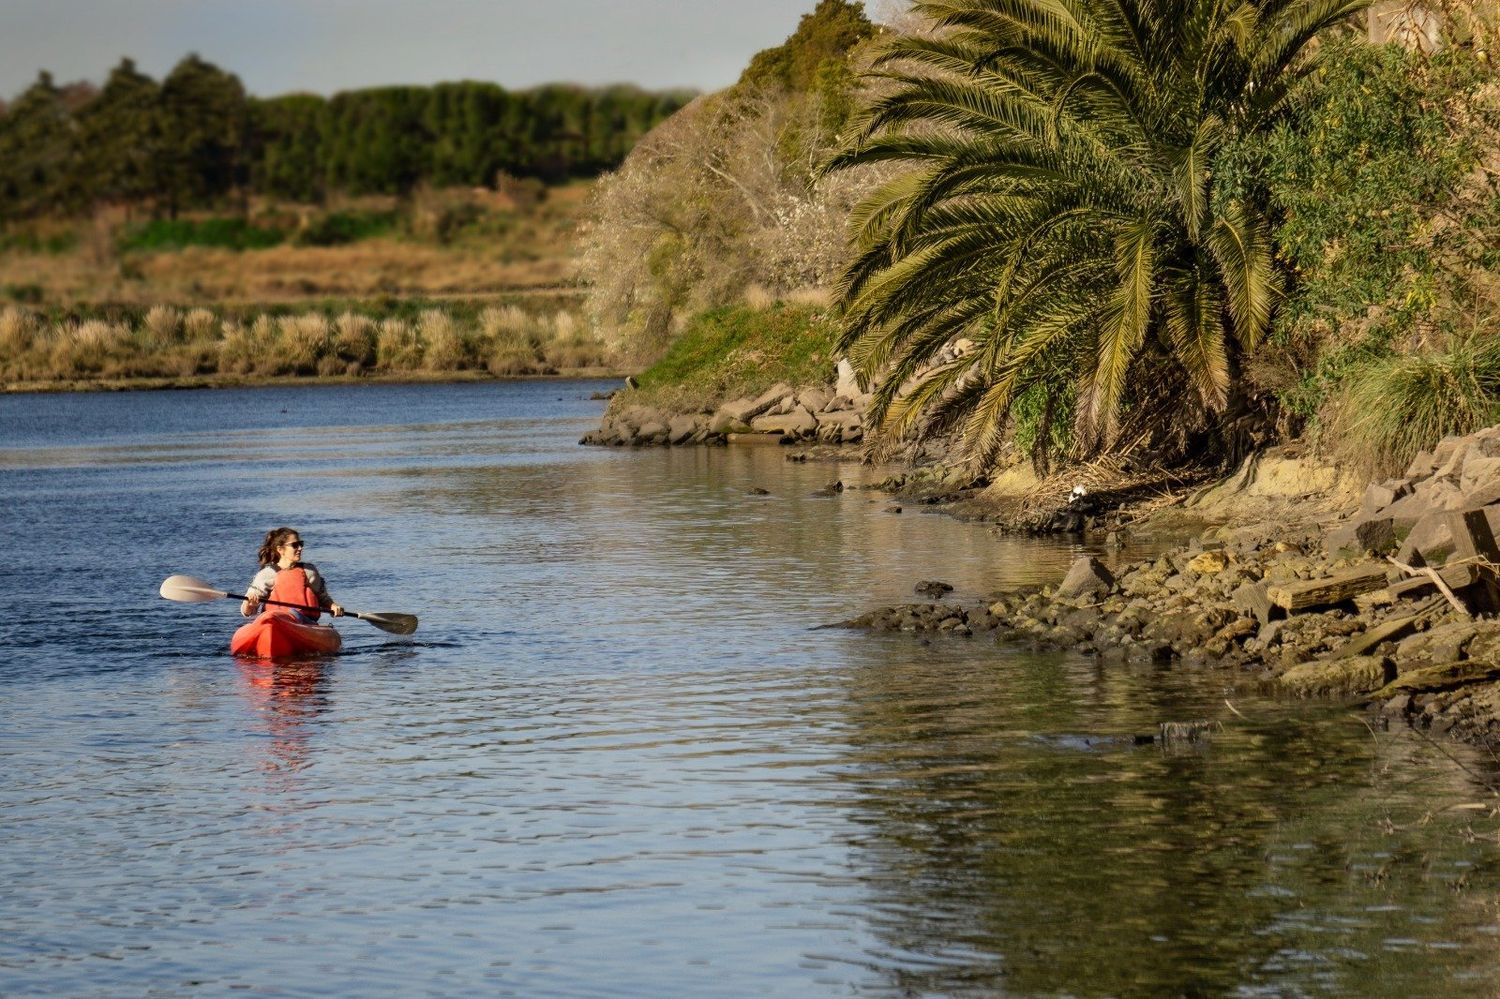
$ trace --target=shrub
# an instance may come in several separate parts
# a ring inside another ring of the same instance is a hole
[[[1500,420],[1500,340],[1487,336],[1458,341],[1444,351],[1389,355],[1373,358],[1350,370],[1325,425],[1326,444],[1341,463],[1372,476],[1399,474],[1419,451],[1431,447],[1445,435],[1470,433]]]
[[[324,315],[315,312],[301,315],[281,317],[278,324],[277,351],[277,367],[280,372],[305,375],[318,373],[318,362],[331,351],[332,340],[330,324]]]
[[[519,376],[539,373],[542,364],[535,349],[528,345],[515,343],[501,343],[490,348],[485,361],[485,367],[492,374],[498,376]]]
[[[1346,41],[1328,45],[1320,71],[1303,85],[1302,112],[1275,129],[1267,142],[1227,147],[1213,165],[1222,190],[1231,193],[1254,187],[1253,177],[1264,177],[1264,196],[1280,219],[1275,231],[1279,254],[1294,276],[1293,288],[1275,317],[1265,359],[1252,359],[1248,370],[1262,388],[1273,390],[1296,421],[1314,418],[1325,405],[1345,405],[1349,396],[1344,382],[1400,363],[1395,356],[1408,351],[1443,357],[1450,338],[1474,333],[1474,317],[1492,315],[1500,301],[1489,275],[1500,265],[1500,192],[1479,165],[1500,153],[1500,99],[1487,66],[1470,51],[1455,47],[1431,58],[1390,45],[1374,46]]]
[[[380,367],[394,371],[409,371],[421,368],[423,349],[419,336],[410,323],[398,318],[387,318],[380,323],[377,339],[377,362]]]
[[[143,324],[145,329],[156,345],[166,346],[180,341],[183,327],[183,316],[178,310],[168,305],[159,304],[151,307],[146,314]]]
[[[123,342],[130,336],[129,328],[98,319],[86,319],[77,323],[60,327],[53,339],[50,361],[52,370],[61,375],[83,376],[100,374],[119,351]]]
[[[458,329],[451,316],[442,310],[432,309],[423,312],[418,320],[418,329],[424,345],[423,366],[430,371],[450,371],[461,370],[469,365],[472,355],[468,342]]]
[[[314,219],[297,232],[294,243],[304,246],[333,246],[344,245],[389,234],[396,228],[397,218],[395,211],[334,211]]]
[[[420,185],[412,194],[408,208],[407,223],[412,236],[446,245],[454,240],[462,229],[473,223],[483,214],[483,210],[465,190],[437,189]]]
[[[236,250],[259,249],[278,245],[285,241],[286,233],[278,229],[258,227],[241,218],[212,218],[203,220],[158,220],[127,227],[118,240],[117,247],[120,252],[173,250],[196,246]]]
[[[30,349],[39,331],[39,326],[35,315],[28,310],[7,306],[0,314],[0,352],[9,358],[13,358]]]
[[[227,373],[246,374],[254,370],[256,354],[253,335],[239,320],[227,319],[222,326],[223,336],[219,350],[219,370]]]
[[[182,326],[183,333],[188,341],[200,343],[210,341],[216,338],[220,331],[219,321],[212,311],[202,308],[194,308],[183,317]]]
[[[335,330],[334,350],[337,356],[345,362],[346,370],[357,371],[375,365],[377,358],[377,335],[375,322],[368,317],[345,310],[334,322]]]
[[[276,343],[278,336],[278,324],[270,315],[258,315],[252,322],[246,335],[249,365],[246,370],[272,375],[289,373],[280,363]]]
[[[485,337],[499,344],[513,344],[525,341],[529,318],[526,312],[517,305],[495,306],[485,307],[479,318],[480,330]]]

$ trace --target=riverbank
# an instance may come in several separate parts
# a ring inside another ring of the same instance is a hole
[[[555,370],[531,374],[498,375],[483,371],[415,372],[376,374],[309,376],[267,376],[220,374],[151,378],[82,379],[0,383],[0,394],[198,390],[210,389],[365,384],[451,384],[477,382],[548,380],[552,381],[623,378],[622,372],[607,368],[587,367]]]
[[[1296,697],[1334,697],[1368,709],[1379,721],[1406,723],[1489,747],[1500,739],[1500,604],[1494,531],[1500,527],[1500,426],[1464,438],[1452,437],[1417,458],[1404,476],[1357,490],[1332,469],[1276,452],[1253,459],[1230,479],[1146,511],[1118,510],[1123,529],[1188,537],[1157,556],[1108,567],[1098,559],[1082,556],[1059,585],[994,595],[987,603],[964,605],[943,598],[877,608],[841,623],[844,627],[959,637],[983,635],[1041,650],[1066,650],[1098,657],[1103,664],[1137,661],[1221,670],[1232,685]],[[942,592],[940,580],[925,593]]]

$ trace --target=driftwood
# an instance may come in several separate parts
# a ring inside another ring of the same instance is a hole
[[[1474,600],[1479,610],[1485,613],[1500,611],[1500,585],[1497,585],[1494,567],[1500,564],[1500,549],[1497,545],[1484,510],[1482,508],[1448,513],[1447,523],[1455,545],[1455,558],[1475,562],[1482,566]]]
[[[1318,657],[1324,661],[1364,655],[1384,642],[1404,637],[1423,618],[1444,604],[1444,599],[1439,595],[1418,606],[1412,614],[1386,622],[1355,637],[1343,646]]]
[[[1398,568],[1414,576],[1424,576],[1433,583],[1453,607],[1466,617],[1472,616],[1469,610],[1455,595],[1454,591],[1443,578],[1439,571],[1429,567],[1417,568],[1401,563],[1394,557],[1388,557],[1389,561]]]
[[[1266,594],[1271,603],[1292,612],[1344,602],[1362,594],[1387,587],[1388,583],[1384,569],[1377,567],[1351,570],[1323,579],[1291,584],[1268,585]]]
[[[1398,599],[1418,595],[1429,589],[1436,589],[1438,579],[1452,591],[1462,590],[1478,581],[1480,575],[1478,567],[1473,563],[1466,562],[1448,565],[1436,570],[1423,566],[1409,566],[1393,557],[1388,560],[1403,571],[1414,573],[1407,578],[1391,584],[1388,589],[1391,596]]]

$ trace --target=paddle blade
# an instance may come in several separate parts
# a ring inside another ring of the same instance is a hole
[[[386,632],[401,635],[407,635],[415,632],[418,626],[418,618],[413,615],[390,612],[373,613],[368,611],[350,615],[359,618]]]
[[[213,588],[207,581],[185,575],[173,575],[165,580],[160,588],[160,595],[164,598],[175,601],[195,603],[223,599],[230,595],[226,592]]]

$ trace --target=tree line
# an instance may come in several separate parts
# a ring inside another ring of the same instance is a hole
[[[149,206],[153,214],[174,217],[184,209],[245,202],[253,194],[317,203],[331,193],[402,195],[420,184],[489,186],[503,174],[552,182],[597,174],[619,164],[636,140],[691,99],[689,92],[648,92],[626,84],[596,89],[562,84],[511,92],[494,83],[468,81],[422,86],[390,86],[337,93],[330,98],[306,93],[261,99],[247,94],[237,76],[191,54],[158,83],[124,58],[101,87],[77,83],[59,87],[47,71],[0,112],[0,221],[82,212],[105,202]]]

